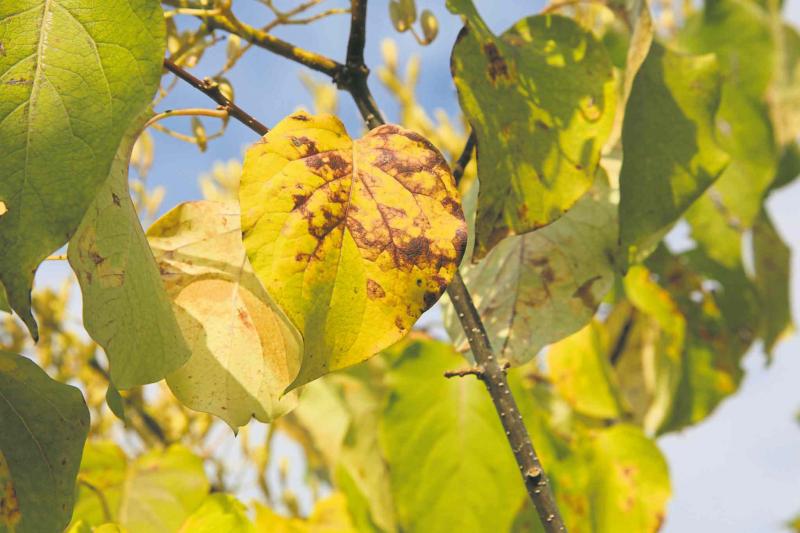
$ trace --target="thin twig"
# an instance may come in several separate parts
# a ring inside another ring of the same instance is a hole
[[[176,116],[206,116],[225,120],[229,117],[228,110],[223,107],[219,109],[192,108],[172,110],[168,110],[157,114],[150,118],[143,128],[146,128],[161,120]]]
[[[255,131],[261,135],[266,134],[269,130],[268,128],[236,105],[225,96],[220,89],[218,84],[212,80],[208,79],[201,80],[173,62],[169,59],[164,59],[164,67],[183,80],[207,95],[229,113],[229,115]]]
[[[485,372],[483,368],[476,366],[477,367],[472,367],[456,370],[447,371],[443,374],[445,378],[463,377],[473,375],[479,379],[484,379]]]
[[[470,161],[477,142],[476,133],[472,130],[466,142],[461,154],[452,168],[452,173],[457,186],[464,174],[466,168]]]

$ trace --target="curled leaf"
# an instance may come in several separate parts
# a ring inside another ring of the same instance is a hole
[[[260,280],[304,336],[305,350],[301,369],[291,388],[302,385],[326,373],[361,362],[404,336],[423,312],[438,300],[455,273],[465,247],[467,229],[452,174],[439,151],[422,136],[394,125],[380,126],[354,142],[338,119],[329,115],[311,116],[301,111],[283,120],[246,154],[239,195],[242,208],[242,228],[246,251]]]

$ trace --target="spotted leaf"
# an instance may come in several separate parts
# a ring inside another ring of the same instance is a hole
[[[246,154],[240,190],[244,244],[255,272],[304,337],[305,349],[300,372],[290,388],[302,385],[326,373],[361,362],[404,336],[423,312],[438,300],[455,272],[466,244],[466,225],[452,175],[440,152],[422,136],[394,125],[379,126],[358,140],[351,140],[340,121],[331,115],[312,116],[300,112],[283,120]]]
[[[476,230],[475,259],[480,259],[505,236],[527,232],[554,222],[591,187],[600,156],[600,151],[612,128],[616,95],[611,61],[605,49],[592,34],[567,17],[549,15],[530,17],[520,21],[498,38],[491,32],[469,0],[449,0],[450,10],[463,15],[466,23],[452,52],[451,69],[462,108],[478,138],[477,162],[480,185]]]

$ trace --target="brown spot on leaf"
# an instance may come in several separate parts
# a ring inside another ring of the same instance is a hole
[[[552,268],[549,265],[543,268],[540,275],[545,284],[552,284],[555,279],[555,274]]]
[[[494,42],[490,42],[483,45],[483,51],[489,61],[488,74],[492,82],[496,82],[498,78],[510,79],[508,66]]]
[[[595,299],[594,295],[592,292],[592,287],[594,283],[602,278],[599,274],[587,280],[578,287],[572,295],[573,298],[579,298],[585,307],[592,309],[596,308],[598,304]]]
[[[300,113],[293,115],[290,117],[294,120],[299,121],[306,122],[310,120],[310,118],[304,114]]]
[[[122,206],[121,205],[121,201],[118,195],[117,194],[112,192],[112,200],[114,204],[118,207]]]
[[[425,305],[424,309],[426,310],[432,307],[438,300],[442,293],[442,291],[427,291],[424,295],[423,299]]]
[[[406,330],[405,329],[405,326],[403,320],[399,317],[397,317],[394,323],[397,328],[402,331]]]
[[[381,285],[372,279],[367,279],[366,285],[367,289],[367,296],[371,299],[376,299],[385,297],[386,294],[384,290]]]

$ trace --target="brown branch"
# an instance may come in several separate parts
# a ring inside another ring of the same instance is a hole
[[[476,366],[458,370],[447,371],[443,374],[445,378],[463,377],[473,375],[479,379],[484,379],[485,372],[483,368]]]
[[[224,95],[216,82],[207,78],[202,81],[169,59],[164,59],[164,66],[165,68],[180,78],[207,95],[231,116],[261,135],[265,134],[270,130],[253,117],[237,106]]]

